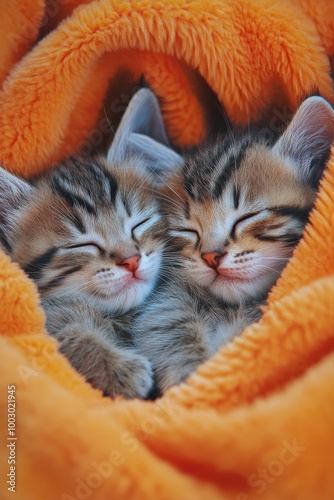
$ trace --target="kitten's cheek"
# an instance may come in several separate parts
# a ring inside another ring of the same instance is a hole
[[[190,277],[199,284],[205,286],[210,286],[215,279],[217,275],[216,271],[211,268],[207,266],[203,266],[201,262],[198,262],[194,260],[189,262],[187,266],[187,272]]]
[[[193,247],[189,247],[184,248],[181,254],[182,256],[183,257],[188,260],[193,262],[197,262],[197,260],[195,256],[194,258],[194,254],[196,257],[196,253]]]
[[[162,256],[156,253],[150,253],[150,256],[143,256],[140,263],[138,270],[136,272],[136,278],[143,281],[148,281],[156,279],[161,270],[161,266]]]
[[[147,281],[148,277],[149,279],[149,274],[143,270],[141,269],[139,269],[136,273],[135,277],[134,278],[141,281]]]
[[[135,281],[141,280],[139,281],[147,282],[155,279],[159,272],[159,270],[153,267],[150,268],[140,269],[136,272],[136,274],[135,278],[138,279]]]

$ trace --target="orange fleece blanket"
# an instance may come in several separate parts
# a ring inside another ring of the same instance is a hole
[[[21,500],[126,499],[333,500],[334,494],[334,174],[334,151],[305,234],[271,296],[263,318],[199,369],[187,382],[155,402],[109,400],[90,387],[57,351],[57,343],[45,333],[45,319],[35,286],[5,254],[0,252],[0,377],[1,385],[0,410],[0,498]],[[143,74],[161,100],[166,126],[176,147],[199,143],[209,129],[205,101],[199,87],[210,88],[224,105],[233,124],[267,121],[269,129],[282,120],[282,113],[292,113],[303,97],[317,90],[333,104],[334,98],[331,65],[334,60],[334,3],[327,0],[95,0],[14,0],[1,3],[0,32],[0,163],[13,172],[27,176],[41,171],[72,151],[99,145],[103,140],[103,111],[107,106],[110,121],[117,125],[133,86]],[[15,428],[8,396],[16,398]],[[8,386],[15,386],[15,392],[8,392]]]

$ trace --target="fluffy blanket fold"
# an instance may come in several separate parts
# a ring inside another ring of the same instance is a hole
[[[272,293],[263,318],[199,369],[187,382],[155,402],[109,400],[90,387],[57,351],[57,343],[47,335],[35,285],[0,250],[0,367],[1,395],[0,497],[13,498],[5,479],[10,472],[7,419],[7,386],[16,385],[16,496],[17,500],[130,499],[332,500],[334,496],[334,414],[334,150],[304,237]],[[175,145],[180,147],[198,143],[210,129],[200,87],[205,83],[221,100],[233,124],[267,123],[268,130],[293,111],[304,96],[317,91],[334,105],[331,63],[334,59],[334,3],[326,0],[155,0],[14,0],[3,4],[0,22],[0,163],[11,171],[26,176],[38,173],[70,152],[99,145],[104,139],[104,108],[113,126],[118,123],[132,89],[143,75],[160,98],[168,131]]]

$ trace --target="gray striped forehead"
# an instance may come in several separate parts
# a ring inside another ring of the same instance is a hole
[[[77,162],[73,159],[64,164],[60,165],[52,172],[50,180],[52,191],[66,200],[71,206],[85,209],[90,213],[95,213],[98,207],[106,203],[113,204],[118,190],[118,183],[114,175],[108,173],[99,165],[93,162]]]
[[[101,164],[97,161],[84,161],[83,160],[68,160],[53,170],[48,181],[54,194],[65,200],[71,207],[84,210],[84,211],[96,216],[100,208],[106,208],[117,211],[120,199],[129,215],[131,215],[131,206],[133,203],[138,206],[137,200],[138,196],[138,186],[134,186],[133,180],[126,186],[126,172],[115,169],[108,170]]]
[[[185,190],[191,199],[198,202],[203,202],[212,199],[216,199],[220,197],[230,181],[236,179],[238,170],[242,164],[248,150],[256,144],[261,144],[269,146],[269,144],[261,134],[255,131],[251,134],[246,132],[237,137],[224,139],[219,138],[210,144],[198,150],[194,155],[190,155],[183,168],[183,182]]]

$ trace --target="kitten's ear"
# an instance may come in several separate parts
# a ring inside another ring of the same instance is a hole
[[[0,243],[6,244],[6,239],[8,244],[8,238],[15,216],[15,212],[19,205],[27,199],[32,191],[32,186],[23,180],[11,174],[0,166]]]
[[[273,148],[284,156],[291,158],[298,177],[301,178],[314,188],[316,188],[326,163],[329,157],[331,145],[334,139],[334,110],[326,100],[320,97],[310,97],[300,106],[290,124],[277,143]]]
[[[183,159],[170,147],[166,133],[158,102],[156,97],[150,89],[144,88],[137,92],[131,100],[129,105],[122,119],[114,138],[107,157],[110,162],[117,161],[122,162],[134,157],[139,157],[157,177],[162,176],[183,164]]]

